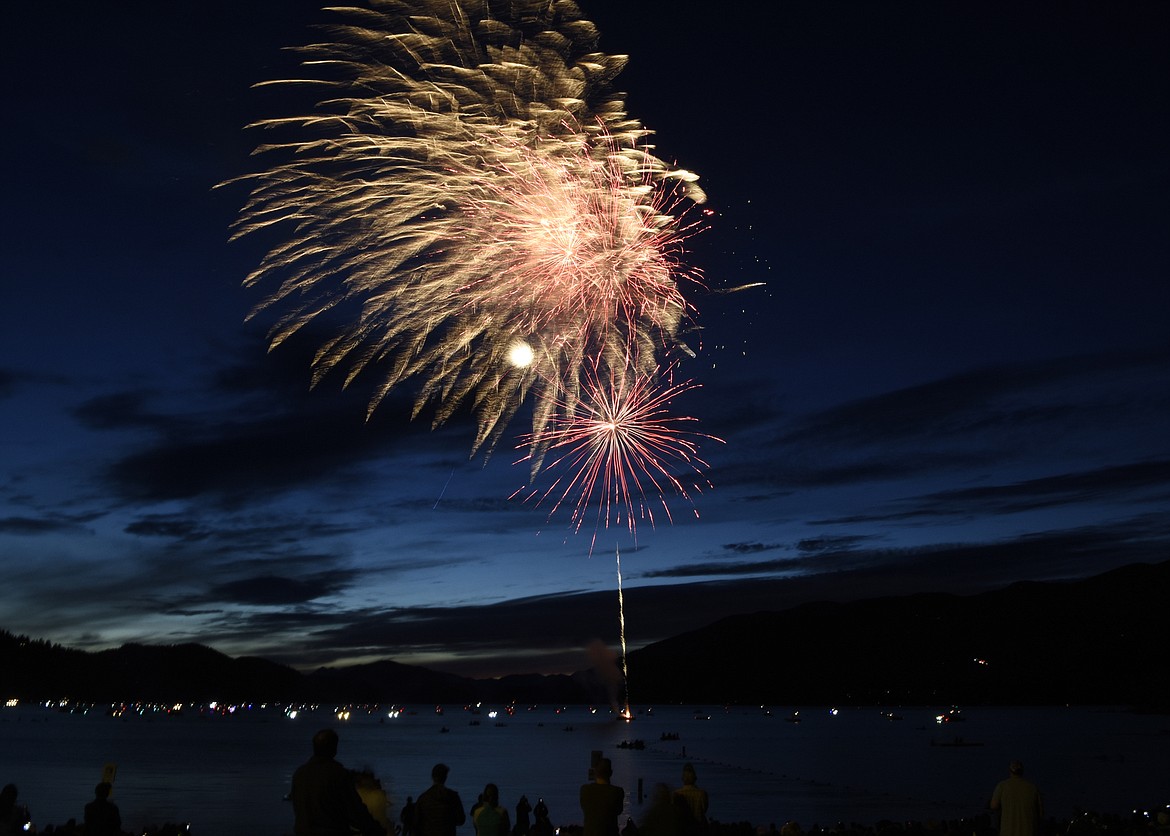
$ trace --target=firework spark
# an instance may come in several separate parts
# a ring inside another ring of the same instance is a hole
[[[622,677],[624,689],[624,702],[620,715],[628,721],[633,717],[630,707],[625,618],[624,597],[623,593],[620,548],[615,548],[619,617],[619,631],[621,650]]]
[[[434,425],[445,423],[461,406],[470,406],[479,424],[472,450],[491,450],[526,396],[533,395],[531,444],[538,467],[547,429],[577,409],[587,365],[622,376],[634,357],[644,378],[676,344],[692,313],[679,282],[700,279],[678,256],[692,229],[685,208],[704,199],[693,175],[657,159],[646,142],[649,131],[626,114],[623,99],[610,86],[627,59],[598,52],[598,32],[573,3],[373,0],[371,9],[332,9],[343,17],[328,39],[301,50],[312,79],[271,83],[318,85],[327,95],[309,116],[262,120],[256,127],[293,138],[259,147],[272,166],[248,179],[253,188],[235,229],[237,237],[272,230],[284,236],[244,283],[274,288],[253,314],[273,312],[269,343],[274,348],[304,327],[352,305],[356,313],[315,353],[312,383],[337,370],[347,385],[365,370],[380,376],[368,410],[408,381],[414,385],[414,415],[432,407]]]
[[[701,476],[708,464],[698,456],[699,442],[704,439],[721,442],[719,438],[687,429],[685,425],[696,419],[671,415],[667,408],[676,396],[699,387],[691,381],[672,383],[671,368],[660,376],[633,369],[622,375],[587,364],[586,386],[571,408],[565,406],[545,434],[549,459],[546,469],[553,481],[545,490],[523,488],[512,496],[550,504],[550,519],[565,502],[572,504],[571,525],[578,532],[594,506],[596,513],[593,543],[601,529],[624,524],[635,537],[639,520],[655,524],[655,506],[660,506],[668,521],[672,519],[667,496],[678,495],[693,505],[691,494],[708,482]],[[519,461],[528,460],[535,454],[531,451]]]

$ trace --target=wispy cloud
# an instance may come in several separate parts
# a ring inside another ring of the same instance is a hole
[[[853,401],[801,418],[783,431],[778,440],[781,444],[841,445],[858,448],[940,440],[950,441],[994,438],[1020,430],[1032,431],[1051,426],[1088,425],[1097,430],[1102,413],[1132,419],[1132,410],[1165,410],[1170,394],[1154,395],[1143,383],[1170,379],[1170,352],[1085,355],[975,369],[938,380]]]
[[[0,533],[19,535],[41,535],[61,532],[78,531],[83,530],[83,523],[76,519],[70,519],[59,516],[32,517],[28,516],[8,516],[0,519]]]
[[[812,522],[821,525],[908,521],[917,518],[946,517],[989,517],[1092,503],[1121,508],[1140,508],[1150,504],[1170,502],[1170,461],[1149,461],[1064,473],[1021,481],[941,491],[891,501],[887,505],[889,510],[835,518],[823,518]]]

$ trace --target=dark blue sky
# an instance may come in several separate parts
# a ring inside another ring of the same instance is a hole
[[[308,391],[310,339],[268,353],[263,329],[243,322],[259,295],[240,286],[262,253],[260,241],[227,242],[245,190],[213,186],[256,169],[247,123],[294,104],[250,85],[297,72],[285,47],[305,42],[327,15],[308,2],[22,6],[6,13],[6,191],[0,320],[0,544],[7,577],[0,593],[0,627],[90,650],[131,641],[207,643],[233,655],[253,653],[303,666],[383,657],[471,674],[583,669],[590,641],[617,644],[615,548],[621,548],[628,640],[635,647],[735,612],[925,590],[972,592],[1022,579],[1084,577],[1125,563],[1170,558],[1170,205],[1169,7],[1164,3],[1040,5],[789,1],[756,8],[652,0],[580,3],[600,28],[602,50],[631,56],[616,84],[664,157],[698,173],[715,214],[690,251],[712,290],[762,281],[765,287],[729,295],[696,292],[699,355],[682,370],[703,386],[676,405],[727,444],[704,447],[713,489],[673,507],[675,523],[600,534],[595,550],[560,517],[507,500],[527,474],[506,442],[489,462],[469,458],[473,425],[457,419],[434,433],[393,396],[365,423],[363,394],[330,380]]]

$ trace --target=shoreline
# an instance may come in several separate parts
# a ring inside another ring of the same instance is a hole
[[[960,731],[983,746],[952,748],[928,745],[940,732],[930,711],[903,711],[897,723],[869,711],[803,712],[800,724],[762,715],[758,711],[664,709],[635,729],[603,720],[547,712],[518,714],[504,721],[458,724],[449,716],[450,734],[439,734],[438,719],[420,714],[392,720],[364,714],[342,724],[325,709],[292,719],[265,713],[243,717],[82,717],[30,706],[0,713],[0,783],[14,782],[39,828],[79,818],[106,763],[119,765],[114,797],[130,830],[139,834],[153,826],[193,818],[191,835],[274,836],[292,831],[292,809],[284,800],[293,769],[305,761],[311,732],[321,726],[334,726],[342,733],[341,764],[378,776],[391,800],[392,822],[408,796],[426,788],[430,768],[439,760],[452,766],[455,786],[469,807],[486,780],[497,784],[509,810],[523,793],[534,803],[542,795],[565,836],[578,836],[581,820],[577,793],[592,753],[601,750],[614,759],[616,783],[626,789],[628,802],[619,821],[643,825],[659,784],[675,786],[684,762],[693,762],[710,797],[713,836],[767,836],[794,820],[803,832],[877,834],[892,828],[973,836],[994,834],[983,817],[992,788],[1010,759],[1022,753],[1043,791],[1053,833],[1071,836],[1077,807],[1114,812],[1108,819],[1128,825],[1131,805],[1165,803],[1165,715],[1146,716],[1126,710],[970,710]],[[653,743],[642,748],[625,745],[633,733]],[[474,829],[463,827],[458,836],[474,836]]]

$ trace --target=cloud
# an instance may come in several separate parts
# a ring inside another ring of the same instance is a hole
[[[314,415],[283,416],[269,420],[221,425],[204,431],[205,438],[178,437],[156,444],[148,449],[128,455],[111,466],[107,474],[112,486],[125,499],[137,501],[160,501],[208,496],[221,498],[227,504],[238,504],[259,494],[270,495],[317,482],[349,466],[368,462],[372,456],[387,450],[398,438],[398,432],[362,422],[362,417],[334,412]]]
[[[39,535],[79,529],[78,522],[56,518],[10,516],[0,519],[0,533],[20,535]]]
[[[640,574],[639,578],[678,578],[721,577],[751,575],[766,575],[776,577],[786,577],[820,570],[811,563],[810,559],[822,555],[839,555],[855,553],[862,553],[860,547],[866,542],[881,539],[874,535],[826,535],[814,538],[807,538],[790,545],[734,544],[723,547],[736,556],[783,550],[786,555],[759,561],[717,560],[699,563],[691,562],[664,569],[648,571]]]
[[[986,513],[1010,513],[1062,505],[1103,501],[1120,504],[1130,501],[1135,495],[1157,500],[1170,499],[1170,459],[1126,464],[1066,473],[1018,482],[937,492],[921,498],[924,503],[933,503],[944,513],[954,513],[957,506],[968,513],[979,507]]]
[[[184,519],[168,518],[158,515],[148,515],[147,517],[127,524],[124,529],[125,533],[147,537],[156,537],[194,542],[205,539],[209,536],[209,532],[197,522],[191,519]]]
[[[723,577],[738,575],[775,575],[801,571],[798,561],[790,557],[763,561],[741,562],[719,562],[689,563],[661,570],[652,570],[640,574],[639,578],[688,578],[714,576]]]
[[[1151,517],[1068,531],[1041,532],[1005,540],[913,548],[855,548],[848,541],[838,551],[811,551],[791,559],[737,564],[710,564],[711,573],[724,575],[719,580],[663,585],[627,586],[624,593],[627,634],[633,648],[694,629],[741,612],[776,611],[817,600],[847,601],[873,597],[933,592],[967,594],[1003,586],[1005,577],[1023,580],[1051,580],[1095,574],[1129,563],[1164,561],[1170,538],[1170,523]],[[297,613],[260,613],[233,621],[232,629],[272,635],[272,631],[293,630],[297,649],[283,651],[282,660],[298,664],[325,663],[338,658],[389,658],[407,662],[424,656],[429,666],[498,674],[516,672],[516,659],[524,658],[534,669],[552,670],[596,639],[612,645],[619,640],[616,591],[570,592],[477,605],[367,609],[345,613],[304,610]]]
[[[310,388],[313,333],[305,333],[267,354],[246,355],[254,362],[233,361],[212,371],[207,379],[194,383],[185,397],[177,400],[173,391],[164,407],[162,394],[146,390],[124,391],[89,398],[73,409],[73,417],[84,427],[93,431],[140,430],[147,432],[123,443],[126,449],[99,477],[124,503],[206,499],[230,507],[324,483],[343,481],[355,491],[374,462],[395,452],[423,446],[430,454],[426,467],[439,467],[434,456],[449,445],[466,459],[473,436],[462,412],[452,418],[447,429],[436,432],[411,419],[409,392],[394,392],[367,418],[373,375],[363,377],[343,390],[328,375],[317,388]],[[397,472],[395,467],[383,467],[377,477],[384,484]],[[150,526],[140,525],[136,533],[146,533]]]
[[[183,423],[177,418],[150,411],[147,407],[149,396],[146,392],[120,392],[92,398],[81,403],[73,411],[74,416],[83,427],[96,430],[115,430],[131,428],[146,428],[164,431],[178,431]]]
[[[1109,506],[1139,508],[1150,503],[1164,503],[1170,500],[1170,460],[1158,460],[1082,470],[1014,482],[940,491],[903,499],[890,503],[891,511],[816,520],[812,524],[822,525],[904,521],[916,518],[978,516],[983,518],[1084,504],[1105,502]]]
[[[26,388],[47,385],[57,387],[66,387],[76,383],[63,374],[27,371],[29,370],[0,367],[0,401],[23,393]]]
[[[193,510],[191,514],[149,514],[125,524],[124,532],[140,537],[170,540],[185,544],[211,542],[218,554],[247,553],[264,553],[278,547],[292,558],[296,553],[289,554],[286,547],[303,545],[319,541],[330,541],[340,536],[360,529],[353,523],[342,522],[335,514],[322,518],[315,515],[284,513],[270,522],[260,522],[255,514],[241,518],[227,515],[196,514]]]
[[[1170,456],[1165,427],[1170,420],[1170,353],[1154,351],[1079,356],[985,367],[802,414],[777,415],[769,431],[764,424],[713,453],[711,477],[719,493],[745,503],[773,502],[810,491],[873,485],[905,495],[930,484],[969,483],[995,471],[1039,479],[1049,476],[1054,462],[1104,471],[1130,468],[1133,461]],[[877,513],[856,515],[835,514],[830,521],[842,522],[900,518]],[[971,494],[973,509],[994,510]],[[965,495],[956,491],[948,495],[956,508]],[[1055,499],[1058,491],[1048,487],[1048,499]],[[942,507],[942,494],[934,504]]]
[[[1068,422],[1071,418],[1097,426],[1096,418],[1104,409],[1116,415],[1122,407],[1113,384],[1133,381],[1125,396],[1137,407],[1151,407],[1147,391],[1139,385],[1142,380],[1170,375],[1170,353],[1155,352],[1078,356],[976,369],[927,383],[856,400],[809,415],[780,434],[780,443],[795,444],[870,446],[938,439],[975,438]]]
[[[740,554],[751,554],[786,548],[783,544],[768,544],[756,542],[750,542],[748,543],[740,543],[724,544],[722,548],[727,551]]]
[[[522,513],[530,516],[531,509],[524,506],[520,500],[510,501],[507,497],[493,496],[449,498],[441,496],[434,499],[406,499],[395,503],[396,508],[412,512],[441,509],[462,514],[487,515],[494,515],[502,513]]]
[[[222,601],[226,603],[272,606],[307,603],[344,591],[353,581],[356,574],[333,570],[305,578],[293,578],[276,575],[261,575],[213,585],[202,598],[207,601]]]

